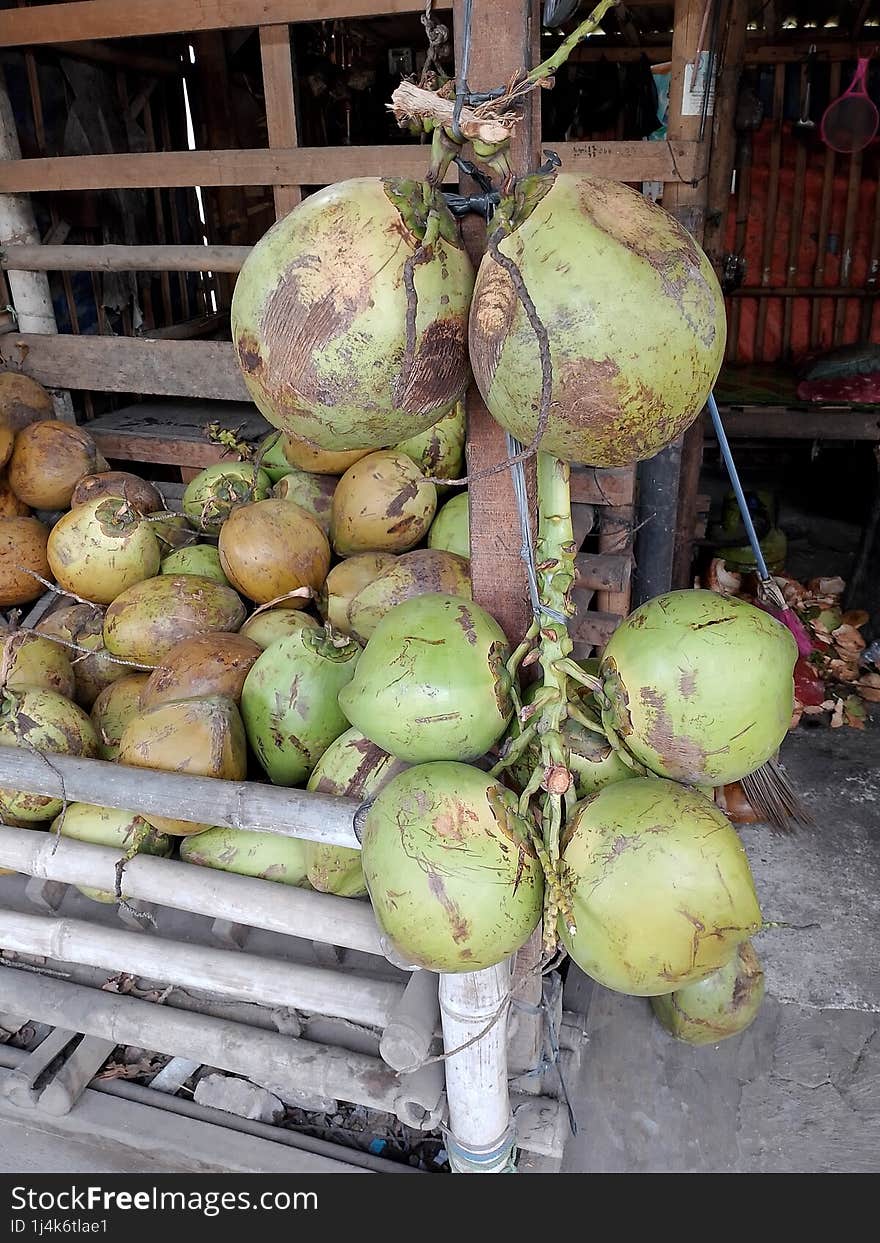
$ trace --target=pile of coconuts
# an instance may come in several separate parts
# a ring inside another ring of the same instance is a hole
[[[261,834],[0,791],[2,819],[136,852],[172,853],[189,863],[370,900],[383,933],[408,963],[440,972],[478,971],[510,957],[543,925],[548,953],[558,940],[585,971],[611,989],[652,998],[660,1022],[682,1040],[719,1040],[744,1028],[759,1008],[764,979],[749,940],[763,925],[745,851],[712,794],[774,757],[791,719],[796,645],[785,627],[749,604],[696,590],[653,599],[624,621],[592,668],[575,666],[565,624],[574,579],[567,464],[623,465],[654,455],[698,416],[721,364],[725,336],[723,298],[708,261],[680,224],[631,189],[598,178],[552,173],[516,182],[476,275],[442,196],[429,182],[360,177],[313,194],[254,246],[239,275],[232,306],[233,341],[247,387],[276,432],[261,445],[201,471],[174,513],[142,478],[108,470],[84,429],[42,420],[11,429],[5,487],[21,508],[0,520],[0,608],[21,609],[54,580],[63,597],[31,635],[9,627],[0,682],[0,744],[98,757],[126,765],[303,788],[359,799],[360,852]],[[526,443],[539,434],[539,573],[546,618],[510,637],[471,593],[469,531],[482,523],[459,483],[464,472],[464,392],[473,375],[494,418]],[[65,510],[49,528],[29,511]]]

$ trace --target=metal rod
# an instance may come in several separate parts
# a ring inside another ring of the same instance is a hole
[[[707,405],[724,462],[737,502],[741,516],[758,569],[759,575],[762,581],[767,581],[770,577],[766,563],[741,484],[714,394],[711,392],[707,400]]]

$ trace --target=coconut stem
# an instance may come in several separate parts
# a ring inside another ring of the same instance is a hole
[[[597,29],[602,19],[610,9],[618,4],[619,0],[600,0],[589,16],[576,27],[559,45],[553,54],[530,71],[524,80],[528,83],[539,83],[546,79],[551,78],[568,59],[575,48]]]

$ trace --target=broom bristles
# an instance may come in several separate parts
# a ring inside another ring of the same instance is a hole
[[[771,759],[755,771],[741,779],[741,785],[748,802],[759,816],[772,828],[784,833],[794,833],[798,827],[807,827],[816,823],[790,783],[784,770],[777,760]]]

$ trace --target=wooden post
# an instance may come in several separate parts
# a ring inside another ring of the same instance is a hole
[[[287,24],[260,27],[260,42],[269,148],[294,148],[298,146],[295,96],[292,66],[290,28]],[[280,219],[301,201],[300,186],[273,186],[276,218]]]

